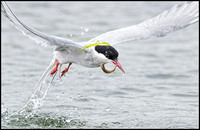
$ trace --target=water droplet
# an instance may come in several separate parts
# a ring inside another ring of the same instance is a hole
[[[71,123],[69,122],[72,120],[68,119],[66,121],[67,123]]]
[[[84,28],[84,31],[87,32],[89,31],[89,28]]]
[[[108,108],[106,108],[106,111],[110,111],[110,109]]]
[[[93,77],[91,73],[90,76],[91,80]]]
[[[59,96],[58,94],[56,97],[57,99],[61,97]]]
[[[68,97],[70,98],[71,101],[72,99],[72,97]]]

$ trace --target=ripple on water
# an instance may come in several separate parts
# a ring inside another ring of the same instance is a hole
[[[132,87],[124,87],[119,89],[129,92],[132,91],[141,93],[148,92],[148,91],[143,89]]]
[[[147,78],[156,79],[166,79],[179,78],[187,78],[190,77],[186,75],[174,74],[169,74],[171,73],[167,74],[163,74],[157,73],[159,74],[147,74],[146,76]]]
[[[170,95],[173,95],[171,96],[182,97],[198,97],[198,95],[194,94],[181,94],[175,93]]]

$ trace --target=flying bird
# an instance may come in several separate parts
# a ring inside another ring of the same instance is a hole
[[[186,27],[199,21],[199,2],[185,2],[181,4],[176,5],[169,9],[150,19],[138,24],[115,30],[104,33],[88,41],[80,42],[73,41],[69,39],[64,38],[47,34],[43,32],[37,30],[23,23],[13,12],[10,8],[5,2],[1,2],[1,11],[11,24],[19,30],[26,36],[33,40],[37,43],[42,46],[53,46],[54,48],[52,61],[45,71],[36,85],[36,89],[40,85],[42,80],[48,75],[55,75],[58,71],[60,77],[64,75],[69,69],[72,64],[78,64],[89,68],[94,67],[100,67],[106,73],[113,73],[118,67],[124,74],[125,72],[120,64],[118,60],[119,54],[117,50],[113,46],[119,43],[122,43],[127,41],[136,40],[147,39],[153,37],[161,37],[165,36],[169,33]],[[113,70],[107,70],[104,65],[107,63],[113,63],[115,66]],[[68,67],[61,72],[61,66],[64,64],[69,64]]]

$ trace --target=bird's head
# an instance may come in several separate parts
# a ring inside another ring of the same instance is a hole
[[[96,48],[95,49],[101,56],[102,61],[100,65],[102,69],[104,72],[109,74],[110,73],[114,72],[117,66],[124,74],[125,72],[118,61],[118,53],[116,49],[111,46],[98,45],[94,47]],[[108,63],[111,62],[114,64],[115,64],[115,68],[114,69],[110,71],[106,70],[104,64],[107,63]]]

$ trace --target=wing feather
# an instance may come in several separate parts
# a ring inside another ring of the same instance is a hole
[[[165,36],[169,33],[186,27],[198,21],[199,21],[199,3],[197,2],[185,2],[185,3],[178,5],[173,6],[172,8],[163,12],[157,16],[151,19],[145,21],[137,25],[135,25],[104,33],[88,41],[89,42],[93,42],[97,41],[106,42],[112,45],[123,42],[133,40],[145,39],[153,37],[160,37]]]
[[[46,34],[28,26],[21,22],[16,16],[5,2],[1,2],[1,11],[4,15],[10,22],[14,27],[21,31],[24,35],[29,37],[30,39],[34,41],[40,45],[45,47],[48,46],[62,46],[73,47],[77,48],[82,49],[83,47],[77,43],[71,40],[55,36]]]

